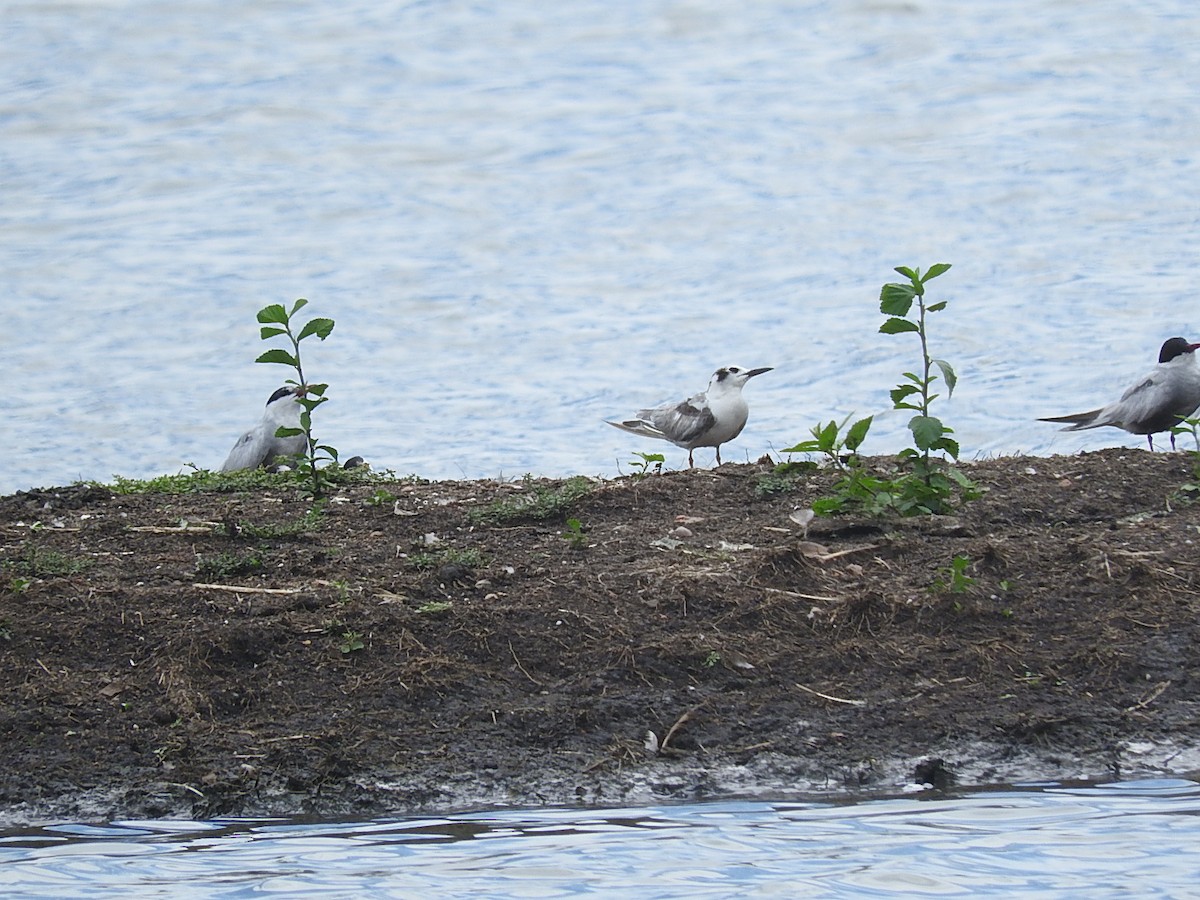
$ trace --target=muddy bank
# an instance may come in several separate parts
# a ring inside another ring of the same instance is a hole
[[[0,811],[7,822],[70,818],[295,814],[370,816],[488,805],[607,804],[731,796],[796,796],[819,790],[893,792],[907,785],[1186,774],[1200,768],[1197,540],[1200,512],[1181,489],[1195,479],[1188,454],[1113,450],[1070,457],[991,459],[964,467],[988,491],[956,516],[918,520],[818,519],[804,536],[788,514],[829,491],[829,476],[818,471],[782,485],[766,463],[612,480],[351,483],[313,516],[306,499],[285,485],[251,492],[123,495],[83,486],[0,497],[0,671],[7,700],[0,714]]]

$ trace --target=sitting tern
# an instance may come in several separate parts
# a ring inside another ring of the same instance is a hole
[[[772,367],[746,369],[736,366],[721,367],[712,375],[707,389],[681,402],[669,402],[655,407],[637,411],[636,418],[608,424],[634,434],[668,441],[689,451],[688,464],[693,467],[693,450],[699,447],[716,447],[716,464],[721,465],[720,445],[737,437],[745,426],[748,416],[748,407],[741,390],[750,378],[772,370]]]
[[[277,457],[293,456],[306,452],[306,438],[302,434],[289,437],[277,437],[276,432],[279,427],[299,428],[303,407],[297,400],[306,393],[306,387],[293,385],[280,388],[271,395],[261,420],[257,426],[244,434],[235,444],[219,471],[226,472],[255,468],[268,465]]]
[[[1095,410],[1064,416],[1040,418],[1041,421],[1070,423],[1063,431],[1072,431],[1107,426],[1120,428],[1130,433],[1148,436],[1149,449],[1153,451],[1153,434],[1169,431],[1200,408],[1200,369],[1196,362],[1195,351],[1200,348],[1200,343],[1190,343],[1182,337],[1173,337],[1162,343],[1158,365],[1127,389],[1117,401]],[[1175,449],[1175,436],[1170,434],[1171,447]]]

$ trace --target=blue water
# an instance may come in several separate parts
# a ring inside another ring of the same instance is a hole
[[[219,464],[286,372],[259,364],[256,310],[303,296],[338,324],[327,343],[305,348],[310,376],[332,384],[317,436],[380,467],[437,478],[618,473],[636,451],[666,451],[670,467],[684,465],[684,453],[622,434],[601,420],[701,389],[720,364],[777,367],[750,385],[751,424],[723,456],[736,462],[792,445],[822,419],[887,411],[887,391],[914,362],[915,339],[878,336],[877,294],[894,265],[955,264],[932,288],[950,306],[931,321],[933,350],[959,368],[960,389],[940,410],[970,456],[1142,444],[1115,430],[1064,435],[1033,417],[1095,407],[1151,365],[1164,336],[1196,335],[1194,234],[1200,201],[1200,16],[1188,0],[824,2],[729,4],[720,0],[443,3],[407,2],[75,2],[6,4],[0,27],[0,217],[0,492],[112,475],[145,476]],[[890,453],[906,443],[903,415],[881,415],[863,450]]]
[[[762,803],[730,802],[620,809],[507,811],[349,823],[314,823],[262,820],[124,822],[32,828],[0,835],[0,881],[6,897],[43,898],[161,897],[240,898],[275,896],[294,898],[539,897],[829,897],[1195,897],[1200,891],[1200,785],[1182,779],[1087,786],[1048,786],[970,792],[948,798],[909,797],[863,802]]]

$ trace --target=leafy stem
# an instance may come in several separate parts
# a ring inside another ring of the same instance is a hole
[[[286,383],[300,386],[303,390],[296,400],[303,408],[300,417],[300,428],[279,427],[276,432],[277,437],[288,437],[304,434],[306,450],[301,472],[309,479],[309,489],[314,497],[322,496],[324,485],[320,463],[325,462],[337,463],[338,453],[335,447],[316,443],[312,428],[312,412],[328,399],[325,395],[328,384],[308,384],[305,378],[300,351],[300,342],[314,335],[324,342],[334,327],[334,320],[320,317],[309,320],[297,332],[293,331],[293,318],[309,302],[302,298],[295,301],[290,310],[279,304],[268,305],[258,312],[257,319],[261,326],[260,337],[265,341],[282,335],[290,342],[292,350],[274,348],[264,352],[255,361],[259,363],[271,363],[289,366],[296,371],[297,379],[287,379]]]

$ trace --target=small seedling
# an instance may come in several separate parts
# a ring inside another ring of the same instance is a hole
[[[633,469],[633,476],[636,480],[643,478],[649,474],[652,467],[655,474],[661,474],[662,468],[665,462],[665,455],[657,453],[634,452],[635,459],[630,464]]]
[[[966,573],[971,563],[969,556],[962,554],[957,554],[952,560],[950,566],[939,569],[939,575],[932,584],[930,589],[936,592],[947,592],[957,594],[965,593],[976,582],[975,578],[970,577]]]
[[[34,578],[28,578],[15,576],[10,580],[8,588],[11,593],[16,594],[20,594],[25,593],[34,582]]]
[[[397,498],[395,494],[385,489],[377,489],[367,501],[370,506],[385,506],[394,504]]]
[[[361,634],[355,631],[348,630],[341,635],[341,642],[339,645],[339,650],[346,655],[360,651],[364,649],[365,645]]]
[[[454,604],[450,601],[431,601],[423,604],[417,608],[416,613],[426,615],[436,615],[450,610]]]
[[[562,481],[555,487],[538,485],[531,476],[525,476],[525,493],[494,501],[485,508],[471,510],[468,517],[475,523],[499,525],[525,521],[539,521],[566,515],[573,506],[593,492],[594,484],[585,476],[575,476]]]
[[[588,540],[587,536],[583,530],[580,520],[576,518],[569,518],[566,522],[566,528],[562,535],[563,539],[566,540],[571,549],[578,550],[585,549],[588,545]]]
[[[713,650],[707,654],[702,664],[704,667],[709,668],[715,667],[721,660],[721,656],[720,652]]]
[[[280,437],[304,436],[307,449],[300,467],[301,475],[308,481],[308,489],[314,497],[322,496],[329,482],[323,475],[323,464],[337,464],[338,454],[336,448],[323,444],[317,444],[313,434],[311,416],[314,410],[329,399],[325,396],[328,384],[309,384],[305,379],[300,352],[300,342],[314,335],[324,342],[334,327],[334,320],[327,318],[313,318],[303,325],[298,332],[293,331],[293,321],[296,315],[309,301],[302,298],[296,300],[290,310],[279,304],[268,305],[258,312],[257,319],[262,326],[259,337],[265,341],[284,335],[291,344],[291,351],[275,348],[261,354],[255,362],[287,365],[295,370],[298,379],[288,379],[287,383],[305,386],[305,393],[296,400],[303,408],[300,418],[300,428],[279,427],[275,435]]]

